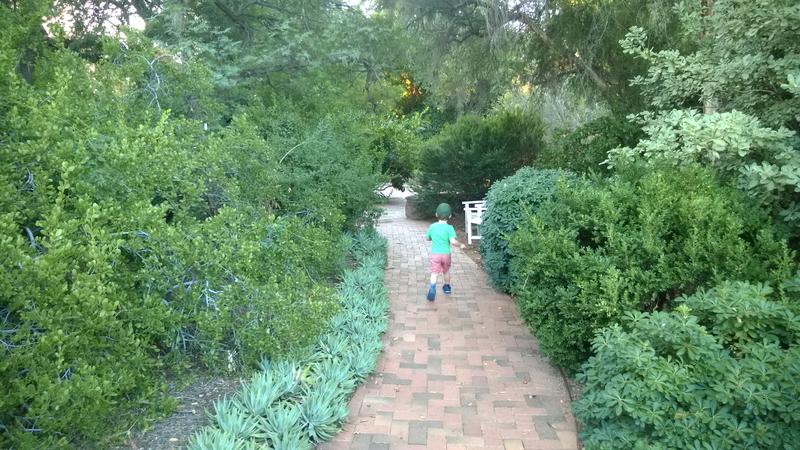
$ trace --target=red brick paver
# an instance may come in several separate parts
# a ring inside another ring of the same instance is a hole
[[[349,424],[330,442],[320,445],[319,449],[498,449],[577,449],[577,441],[574,420],[569,411],[569,398],[561,374],[538,354],[538,344],[520,319],[513,301],[507,296],[494,291],[480,267],[458,250],[453,251],[452,280],[453,294],[443,295],[439,281],[436,302],[427,302],[429,244],[423,239],[428,223],[405,219],[403,198],[391,198],[378,229],[388,240],[388,263],[386,279],[390,302],[390,321],[377,371],[357,391],[350,402]]]

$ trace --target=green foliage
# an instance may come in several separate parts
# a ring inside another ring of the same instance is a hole
[[[485,270],[494,285],[505,291],[510,291],[513,282],[509,277],[509,263],[514,256],[508,244],[514,233],[529,215],[536,212],[538,206],[551,198],[558,182],[573,183],[576,177],[570,172],[555,170],[540,170],[529,167],[523,167],[514,174],[493,184],[486,196],[487,209],[483,216],[481,230],[480,251]]]
[[[554,142],[543,149],[535,163],[536,167],[563,169],[572,171],[581,174],[594,172],[606,173],[608,168],[600,164],[607,160],[609,151],[621,147],[634,147],[642,136],[642,132],[639,128],[627,121],[613,116],[606,116],[594,120],[572,131],[562,131],[553,138]]]
[[[617,322],[629,310],[652,311],[668,307],[677,296],[726,278],[766,281],[787,278],[795,269],[785,242],[777,237],[765,213],[749,203],[736,191],[721,185],[710,171],[694,167],[676,169],[660,168],[626,172],[610,180],[582,181],[572,188],[558,187],[552,200],[540,206],[535,216],[531,216],[514,235],[510,244],[512,254],[511,273],[522,316],[539,338],[543,353],[571,372],[590,355],[590,341],[595,331]]]
[[[783,128],[776,130],[763,127],[758,119],[737,111],[704,115],[691,111],[674,110],[651,119],[644,128],[647,138],[642,140],[634,148],[624,147],[612,150],[609,155],[612,166],[640,160],[657,165],[665,162],[675,165],[685,165],[698,162],[716,169],[796,231],[800,225],[800,207],[798,195],[800,191],[800,141],[793,132]]]
[[[35,7],[14,9],[0,4],[0,107],[0,231],[0,273],[0,319],[3,331],[0,367],[0,436],[1,448],[63,448],[107,446],[134,422],[145,424],[175,406],[166,393],[165,377],[189,368],[220,372],[252,368],[264,357],[279,358],[311,344],[340,306],[330,285],[343,266],[342,229],[366,222],[377,200],[373,190],[380,180],[361,113],[340,114],[292,128],[278,121],[268,127],[263,117],[242,113],[220,119],[210,72],[195,60],[177,58],[133,31],[118,39],[99,38],[99,56],[92,64],[62,46],[60,35],[50,38],[40,32],[42,12]],[[238,432],[203,435],[213,445],[240,444],[244,437]],[[264,410],[255,393],[235,399],[250,409]],[[303,117],[288,109],[286,115]]]
[[[432,214],[436,204],[442,201],[459,205],[461,201],[482,199],[493,182],[511,174],[519,168],[532,163],[543,146],[543,126],[537,114],[517,111],[505,111],[488,117],[464,116],[454,123],[444,127],[440,133],[429,141],[423,149],[420,171],[414,190],[418,193],[421,205]]]
[[[673,8],[676,0],[636,0],[624,2],[610,2],[602,0],[573,1],[569,0],[556,0],[545,3],[546,12],[541,15],[543,33],[532,36],[529,46],[535,80],[542,84],[554,80],[576,78],[578,82],[608,102],[617,111],[637,111],[644,103],[638,86],[629,84],[629,80],[646,72],[649,64],[625,53],[619,44],[631,26],[640,26],[650,36],[649,47],[655,49],[675,48],[680,45],[680,26],[677,15]],[[594,80],[585,67],[591,68],[597,75]],[[599,79],[605,86],[598,84]]]
[[[375,131],[375,137],[371,145],[371,150],[383,157],[381,172],[388,177],[391,184],[394,188],[403,190],[407,182],[419,166],[421,138],[419,133],[422,127],[422,114],[416,114],[406,117],[392,117],[382,123]]]
[[[797,379],[800,375],[800,322],[796,305],[780,304],[769,297],[772,291],[768,285],[724,282],[713,289],[678,299],[679,306],[673,312],[631,313],[617,326],[602,330],[592,342],[596,355],[590,358],[578,378],[586,384],[582,396],[573,406],[577,419],[583,423],[581,437],[587,448],[608,449],[670,448],[745,448],[760,449],[793,448],[800,438],[800,408],[796,400],[800,395]]]
[[[229,439],[239,439],[249,445],[279,449],[303,449],[330,439],[348,418],[347,400],[358,384],[365,379],[374,369],[377,356],[382,349],[380,335],[386,330],[388,301],[383,279],[386,260],[386,241],[373,230],[364,229],[350,239],[351,256],[358,265],[355,269],[345,272],[338,290],[341,310],[328,324],[327,330],[304,354],[293,359],[262,360],[260,372],[238,393],[233,401],[220,401],[212,419],[212,425],[197,433],[190,444],[191,449],[214,449],[221,438],[219,431]]]
[[[218,429],[204,429],[202,432],[197,434],[189,444],[188,449],[193,450],[249,450],[256,448],[246,440],[238,439],[234,436]]]
[[[709,12],[703,2],[681,2],[677,9],[685,39],[697,44],[690,53],[672,49],[656,51],[646,41],[649,34],[640,27],[633,27],[622,44],[625,51],[649,63],[647,75],[634,77],[633,84],[641,86],[652,104],[659,109],[682,108],[704,105],[724,111],[738,110],[757,117],[770,127],[786,126],[796,131],[800,130],[800,98],[786,82],[800,68],[800,41],[797,37],[800,20],[800,6],[794,0],[716,0]]]

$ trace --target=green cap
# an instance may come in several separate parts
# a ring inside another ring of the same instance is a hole
[[[449,204],[445,203],[442,203],[437,206],[436,211],[436,216],[442,218],[449,218],[452,214],[452,210]]]

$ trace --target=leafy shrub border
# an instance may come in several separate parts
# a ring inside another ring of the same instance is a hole
[[[231,398],[224,398],[215,402],[214,413],[208,413],[213,423],[205,427],[194,436],[189,445],[189,450],[230,450],[264,448],[265,444],[274,449],[311,449],[315,444],[326,441],[334,436],[348,417],[347,401],[355,388],[373,371],[382,347],[380,336],[387,328],[388,298],[384,281],[384,269],[386,261],[386,240],[373,230],[363,230],[353,236],[349,251],[357,267],[344,273],[337,292],[341,310],[330,322],[327,332],[321,335],[316,343],[296,358],[275,361],[263,360],[259,371]]]

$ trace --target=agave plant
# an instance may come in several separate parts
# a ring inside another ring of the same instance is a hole
[[[294,435],[286,435],[271,441],[272,446],[271,448],[275,450],[309,450],[313,448],[313,445],[306,434],[296,434]]]
[[[350,371],[350,365],[342,361],[330,360],[326,360],[319,363],[315,364],[316,384],[327,383],[338,386],[340,392],[343,396],[348,394],[355,389],[355,381],[353,375]]]
[[[347,320],[344,314],[340,313],[335,316],[330,320],[328,325],[330,330],[335,333],[336,333],[345,325]]]
[[[345,325],[344,329],[351,337],[354,341],[359,342],[367,340],[375,339],[379,333],[374,324],[369,321],[363,319],[363,317],[356,316],[356,317]]]
[[[380,350],[379,348],[377,353],[373,348],[366,346],[357,346],[352,353],[348,354],[348,363],[350,367],[350,371],[357,381],[361,382],[374,371],[376,364],[376,355]]]
[[[285,392],[285,385],[280,384],[275,382],[273,378],[273,372],[269,371],[260,371],[253,375],[249,384],[237,394],[236,399],[237,403],[246,411],[257,416],[264,416],[272,404],[282,396]]]
[[[287,402],[283,402],[272,407],[267,413],[266,417],[262,422],[263,436],[273,443],[280,441],[284,441],[293,436],[306,436],[300,419],[301,413],[299,406],[293,403]]]
[[[369,303],[365,306],[363,311],[368,318],[375,320],[377,320],[385,317],[388,309],[388,304],[381,302],[375,301]]]
[[[329,357],[327,358],[337,358],[347,353],[350,340],[340,335],[330,333],[320,337],[317,343],[317,351]]]
[[[302,377],[302,372],[295,362],[282,360],[278,361],[272,361],[265,359],[260,362],[260,367],[262,371],[270,373],[271,380],[279,394],[278,398],[283,396],[292,394],[297,387]]]
[[[340,392],[338,384],[334,382],[322,382],[315,385],[313,389],[309,388],[301,408],[301,417],[304,423],[305,429],[312,441],[321,442],[328,440],[337,432],[342,422],[347,419],[348,413],[344,399]]]
[[[195,434],[190,441],[187,448],[189,450],[255,450],[255,445],[247,441],[239,439],[229,433],[211,427],[207,427]]]
[[[250,415],[238,408],[234,402],[226,397],[214,402],[215,413],[210,416],[214,423],[223,431],[237,438],[248,438],[254,435],[258,428],[258,421],[256,417]]]

